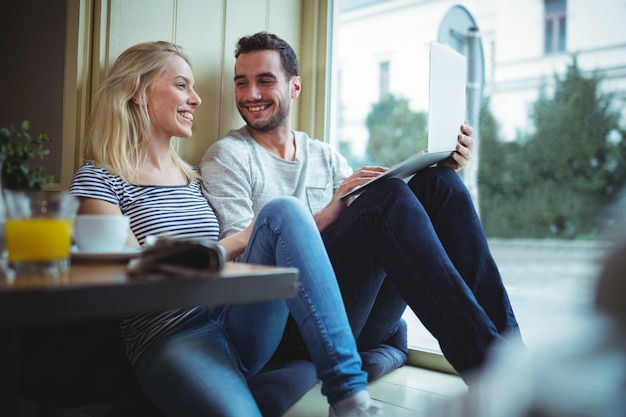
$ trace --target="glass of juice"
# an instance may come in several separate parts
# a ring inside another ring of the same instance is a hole
[[[66,192],[28,192],[9,190],[3,190],[6,214],[5,225],[5,241],[8,258],[9,268],[14,272],[16,277],[25,276],[40,276],[59,277],[66,273],[69,269],[73,224],[79,205],[78,200]]]

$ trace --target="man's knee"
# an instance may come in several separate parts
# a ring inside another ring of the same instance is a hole
[[[447,167],[437,167],[419,171],[409,182],[409,186],[420,199],[428,197],[429,199],[436,195],[443,193],[448,196],[455,195],[455,199],[470,198],[469,190],[457,172]]]

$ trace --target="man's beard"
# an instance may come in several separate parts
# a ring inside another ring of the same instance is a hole
[[[258,123],[254,123],[249,120],[241,109],[244,106],[239,106],[238,109],[240,114],[248,126],[249,126],[258,131],[263,132],[268,132],[273,130],[283,125],[289,116],[289,106],[285,106],[281,105],[278,112],[273,114],[266,120]]]

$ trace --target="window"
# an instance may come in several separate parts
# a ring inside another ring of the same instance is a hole
[[[566,49],[566,10],[567,0],[545,0],[545,38],[544,52],[547,54],[559,52],[564,52]]]
[[[527,198],[525,208],[512,206],[508,216],[494,218],[493,211],[483,210],[487,195],[481,184],[481,167],[498,166],[497,170],[482,178],[501,178],[502,189],[507,191],[506,178],[515,178],[520,173],[506,170],[520,162],[497,154],[485,163],[482,150],[490,130],[509,155],[520,144],[533,137],[538,119],[555,122],[543,113],[531,117],[530,110],[535,103],[546,104],[540,100],[544,80],[553,80],[554,62],[562,66],[561,78],[572,58],[566,54],[551,54],[566,49],[566,0],[553,0],[542,2],[507,2],[512,7],[499,7],[501,0],[485,0],[480,2],[460,1],[461,8],[467,4],[481,35],[484,58],[485,86],[483,104],[488,100],[493,119],[481,116],[480,134],[481,152],[479,170],[480,213],[483,223],[505,227],[517,222],[527,209],[538,207],[552,223],[542,228],[547,235],[541,237],[531,234],[531,226],[523,222],[514,234],[504,235],[485,228],[491,249],[507,289],[527,346],[568,327],[551,325],[550,320],[569,319],[584,311],[590,301],[598,265],[596,261],[605,249],[606,243],[596,235],[580,233],[580,227],[562,217],[556,210],[546,212],[545,205],[551,199],[556,206],[581,207],[589,218],[599,213],[582,205],[566,203],[566,194],[540,194]],[[330,112],[333,116],[327,135],[355,169],[377,162],[371,151],[385,147],[384,152],[398,148],[398,142],[386,142],[380,146],[370,146],[370,133],[366,120],[386,94],[390,104],[412,116],[428,110],[428,43],[437,37],[439,28],[432,21],[441,22],[451,6],[445,2],[414,0],[336,0],[332,43]],[[626,31],[618,41],[587,25],[583,27],[570,27],[570,31],[584,31],[571,39],[583,39],[591,52],[579,54],[579,61],[610,62],[617,60],[626,67],[626,46],[612,49],[605,45],[626,45]],[[440,351],[438,344],[408,308],[404,316],[409,324],[409,345],[415,351]],[[615,2],[613,8],[603,15],[612,17],[598,26],[626,18],[626,11]],[[542,51],[541,45],[526,43],[527,38],[542,39],[544,17],[546,24],[546,57],[536,58]],[[577,2],[571,13],[583,15],[593,11],[591,3]],[[583,175],[593,175],[595,161],[582,168],[577,161],[569,166]],[[626,93],[626,75],[622,75],[619,82],[610,80],[622,96]],[[625,138],[614,134],[614,139],[596,138],[602,147],[604,143],[618,144]],[[577,194],[572,184],[580,178],[560,185],[564,193]],[[550,180],[545,176],[537,176],[536,189],[543,190]],[[492,208],[507,204],[515,191],[492,203]],[[591,64],[581,70],[584,75],[597,68]],[[574,116],[565,119],[571,122],[589,118]],[[397,126],[387,125],[389,131],[403,131]],[[626,159],[625,151],[612,150],[616,154]],[[604,60],[594,56],[603,50]],[[624,105],[615,101],[625,115]],[[555,127],[548,122],[543,128]],[[619,186],[626,184],[623,177]]]
[[[379,64],[379,100],[389,94],[389,67],[390,65],[388,61],[384,61]]]

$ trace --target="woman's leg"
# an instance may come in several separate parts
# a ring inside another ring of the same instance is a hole
[[[208,415],[215,416],[260,416],[261,414],[253,397],[248,388],[245,374],[240,370],[239,357],[222,327],[216,323],[208,320],[208,311],[203,309],[187,319],[184,323],[156,340],[141,356],[135,364],[135,372],[147,396],[160,412],[169,417],[182,417]]]
[[[257,217],[250,241],[243,257],[244,261],[250,263],[295,267],[299,269],[298,293],[296,297],[286,300],[289,310],[297,323],[312,359],[316,366],[318,377],[323,381],[322,392],[332,404],[359,391],[365,391],[367,376],[361,369],[361,363],[346,315],[336,279],[318,230],[310,213],[301,202],[291,197],[282,197],[270,201],[261,211]]]

